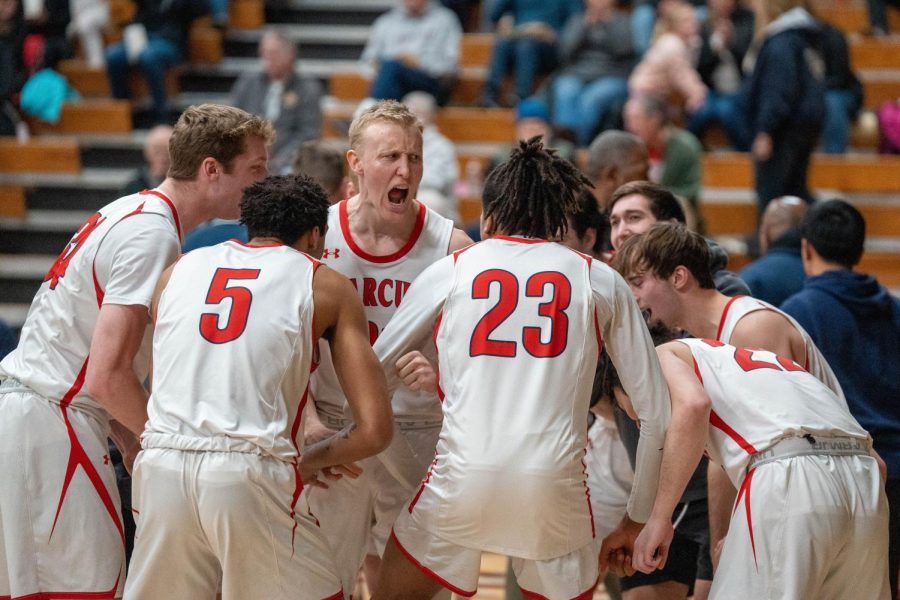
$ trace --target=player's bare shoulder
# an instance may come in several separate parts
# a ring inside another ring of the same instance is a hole
[[[794,358],[803,353],[804,341],[800,333],[785,315],[774,309],[754,310],[739,319],[728,342],[735,346],[753,348],[761,348],[775,352],[780,355]]]
[[[458,251],[471,245],[475,242],[470,238],[466,232],[461,229],[454,227],[451,234],[448,250],[448,255]]]
[[[321,262],[316,268],[313,278],[313,296],[315,308],[315,332],[317,337],[328,337],[328,332],[337,322],[341,316],[342,312],[350,311],[362,313],[362,308],[355,288],[348,278]]]

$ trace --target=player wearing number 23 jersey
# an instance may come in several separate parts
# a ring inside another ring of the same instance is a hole
[[[629,512],[638,519],[651,503],[655,476],[653,454],[662,444],[662,426],[667,416],[656,408],[667,403],[665,388],[642,317],[624,281],[607,266],[558,244],[532,238],[498,235],[439,261],[416,279],[394,318],[376,342],[375,350],[384,365],[392,365],[400,355],[433,333],[439,356],[439,392],[443,399],[444,422],[433,463],[424,482],[395,525],[395,541],[426,570],[459,594],[472,595],[478,575],[478,552],[485,550],[511,555],[522,588],[551,597],[574,597],[591,589],[597,576],[593,526],[584,470],[588,402],[599,350],[604,343],[635,398],[644,399],[642,436],[653,445],[639,454],[638,476]],[[417,551],[422,535],[430,535],[468,551],[477,551],[466,565],[440,561]],[[566,578],[551,564],[565,558],[579,564]],[[387,368],[389,387],[397,384],[396,374]]]

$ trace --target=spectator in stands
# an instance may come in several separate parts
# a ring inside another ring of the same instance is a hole
[[[128,73],[130,65],[137,64],[146,79],[152,97],[154,118],[159,123],[167,123],[170,118],[165,78],[168,70],[184,61],[187,55],[188,34],[191,23],[197,18],[209,12],[207,0],[137,0],[137,12],[130,26],[132,31],[140,32],[142,27],[146,37],[146,44],[129,45],[127,51],[125,42],[114,43],[106,49],[107,69],[113,96],[120,99],[129,99]],[[126,36],[135,40],[144,37],[139,33],[130,37],[126,27]]]
[[[500,101],[500,90],[504,77],[511,72],[514,76],[514,97],[511,104],[515,105],[532,94],[538,75],[553,70],[557,64],[557,38],[568,19],[582,10],[580,0],[496,0],[490,6],[489,18],[497,27],[497,34],[492,53],[490,68],[481,101],[483,106],[495,106],[506,103]]]
[[[122,192],[122,196],[137,193],[146,189],[154,189],[166,178],[170,164],[170,159],[168,146],[173,129],[170,125],[160,125],[151,129],[148,133],[144,143],[143,152],[145,163],[134,178],[125,187]]]
[[[55,65],[61,60],[69,57],[72,50],[67,37],[67,32],[71,19],[69,0],[45,0],[35,3],[23,3],[26,28],[26,66],[31,74],[47,65]]]
[[[807,173],[811,154],[819,136],[825,112],[825,93],[824,66],[821,56],[814,50],[820,46],[820,27],[802,5],[804,0],[755,0],[753,5],[758,27],[762,28],[762,33],[745,60],[745,69],[748,73],[742,92],[753,139],[752,148],[755,182],[760,216],[769,201],[775,197],[793,195],[812,201],[812,195],[807,186]]]
[[[108,26],[110,19],[110,9],[108,0],[71,0],[72,21],[70,27],[70,34],[77,35],[83,53],[88,66],[92,68],[103,68],[105,64],[104,53],[103,30]]]
[[[670,123],[668,118],[666,105],[657,97],[649,96],[637,96],[632,98],[625,104],[624,115],[626,129],[640,138],[648,147],[650,162],[649,179],[660,184],[688,202],[693,213],[699,214],[698,202],[702,179],[702,146],[693,134]]]
[[[864,94],[862,85],[851,68],[847,41],[843,33],[838,29],[826,22],[819,20],[822,35],[819,49],[825,62],[825,81],[826,85],[825,104],[825,119],[822,130],[823,152],[830,154],[841,154],[847,151],[851,124],[863,105]]]
[[[564,28],[559,44],[560,70],[552,84],[554,127],[573,129],[578,146],[588,146],[598,126],[607,112],[620,106],[628,96],[627,78],[636,60],[628,17],[616,8],[615,0],[587,0],[585,11],[572,17]]]
[[[890,510],[889,537],[889,572],[892,597],[896,597],[898,565],[900,561],[900,402],[900,378],[897,373],[900,362],[900,302],[873,277],[853,270],[864,252],[865,222],[858,210],[843,200],[833,200],[812,205],[801,225],[803,266],[808,276],[802,291],[788,299],[780,308],[797,320],[809,334],[832,368],[843,390],[851,413],[872,436],[875,448],[887,465],[886,491]]]
[[[18,124],[23,122],[18,112],[17,95],[26,81],[26,73],[23,60],[23,47],[25,35],[23,9],[19,0],[0,0],[0,135],[8,136],[15,135]]]
[[[259,44],[260,69],[244,72],[232,87],[229,101],[232,105],[270,120],[274,125],[277,134],[275,142],[270,150],[269,165],[270,173],[288,173],[297,150],[303,142],[320,137],[322,122],[320,102],[323,91],[319,80],[299,76],[296,71],[297,47],[280,29],[269,29],[263,35]]]
[[[625,184],[615,191],[610,199],[608,208],[611,231],[612,248],[618,249],[626,239],[645,232],[655,223],[667,221],[687,224],[683,205],[673,193],[661,185],[646,181],[635,181]],[[746,284],[735,274],[727,270],[728,254],[716,242],[707,238],[710,254],[710,267],[717,289],[724,294],[730,296],[739,294],[750,295],[750,291]]]
[[[674,102],[676,93],[680,96],[689,112],[694,112],[704,103],[707,91],[696,69],[694,57],[695,51],[700,45],[699,28],[693,6],[679,0],[672,0],[665,10],[660,13],[657,28],[657,37],[633,71],[628,83],[630,96],[654,96],[668,103]]]
[[[324,189],[328,195],[329,203],[334,204],[355,195],[352,183],[347,175],[347,163],[345,157],[346,148],[341,144],[324,140],[305,141],[300,147],[293,165],[293,174],[298,175],[302,174],[310,177]]]
[[[869,30],[865,33],[878,37],[882,37],[887,36],[890,32],[887,10],[887,3],[896,9],[900,10],[900,0],[867,0],[867,4],[870,24]]]
[[[697,67],[698,72],[708,91],[704,103],[689,116],[688,129],[701,140],[708,125],[718,123],[722,125],[732,146],[742,152],[749,150],[750,140],[744,116],[738,102],[742,76],[741,64],[752,42],[754,33],[754,17],[751,11],[739,5],[738,0],[708,0],[709,11],[707,20],[701,27],[701,45]]]
[[[593,184],[593,193],[600,211],[605,215],[608,208],[608,202],[614,191],[624,184],[633,181],[649,179],[649,157],[646,145],[640,138],[631,133],[617,130],[608,130],[596,137],[588,149],[585,173]]]
[[[457,200],[454,194],[454,186],[460,176],[455,144],[440,132],[435,122],[437,114],[437,107],[434,97],[424,92],[414,92],[403,97],[403,102],[423,125],[423,175],[419,185],[417,199],[443,216],[455,221],[459,220]]]
[[[778,306],[788,298],[801,290],[806,279],[800,254],[801,242],[799,227],[807,209],[807,205],[802,199],[790,196],[773,199],[767,206],[762,217],[758,235],[760,257],[739,272],[739,276],[750,288],[753,297]]]
[[[442,106],[447,102],[457,73],[461,32],[459,22],[453,12],[432,0],[402,0],[402,4],[376,19],[369,39],[361,57],[362,61],[376,73],[368,95],[376,100],[389,99],[399,100],[412,91],[424,91],[435,97]]]
[[[575,149],[573,144],[564,138],[554,136],[550,121],[549,111],[543,102],[535,98],[530,98],[519,103],[516,108],[515,123],[515,139],[512,144],[501,147],[493,156],[485,169],[485,178],[495,167],[509,158],[509,154],[515,142],[528,140],[536,136],[542,136],[545,147],[554,148],[560,157],[573,162],[575,158]]]

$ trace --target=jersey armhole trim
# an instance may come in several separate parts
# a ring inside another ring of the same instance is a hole
[[[729,311],[733,303],[737,300],[746,296],[742,295],[736,295],[729,300],[725,306],[722,313],[716,335],[716,339],[720,341],[724,327],[727,317]]]

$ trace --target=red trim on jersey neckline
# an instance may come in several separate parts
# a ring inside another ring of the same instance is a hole
[[[180,219],[176,208],[173,202],[163,193],[156,189],[144,190],[138,193],[144,195],[148,194],[156,196],[165,202],[170,209],[175,223],[179,238],[179,240],[183,239],[183,233],[181,227]]]
[[[739,299],[745,297],[744,295],[736,295],[731,298],[727,303],[724,308],[721,316],[716,335],[716,339],[720,340],[728,312],[734,302]]]
[[[262,244],[252,244],[248,243],[235,238],[232,238],[226,241],[235,243],[243,247],[250,248],[263,248],[282,247],[287,245],[282,242],[273,242]]]
[[[755,454],[759,451],[758,450],[730,426],[713,410],[711,410],[709,419],[711,424],[725,433],[744,450],[750,455]]]
[[[517,243],[532,244],[545,243],[549,243],[549,240],[523,237],[517,236],[501,235],[493,235],[491,239],[497,239]]]
[[[409,238],[397,252],[387,255],[375,255],[365,252],[356,242],[353,238],[350,229],[347,208],[347,200],[339,203],[338,211],[341,231],[348,246],[353,253],[367,261],[379,264],[394,262],[402,258],[412,250],[419,238],[424,228],[427,210],[424,204],[417,202],[419,206],[415,224]]]
[[[478,590],[466,591],[453,585],[420,563],[400,542],[392,528],[391,536],[398,548],[405,557],[426,576],[443,587],[463,597],[472,597]]]

